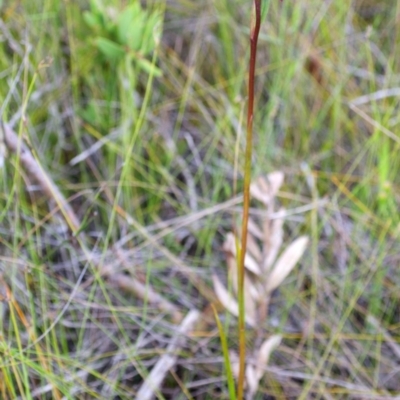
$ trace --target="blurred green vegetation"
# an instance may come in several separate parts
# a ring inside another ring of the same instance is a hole
[[[118,262],[121,249],[129,256],[118,267],[154,287],[184,311],[192,307],[203,308],[207,303],[181,275],[166,254],[175,254],[208,282],[211,270],[223,271],[225,267],[221,244],[239,210],[235,205],[213,213],[212,207],[223,204],[234,196],[235,161],[238,156],[238,190],[240,194],[244,147],[243,120],[245,116],[250,0],[192,0],[102,1],[21,0],[1,3],[0,46],[0,88],[2,118],[18,132],[71,203],[92,243],[94,253],[106,263]],[[288,209],[309,205],[311,210],[289,217],[287,238],[308,234],[313,241],[296,277],[282,288],[272,307],[276,312],[265,325],[282,334],[285,343],[270,362],[288,371],[288,383],[277,373],[263,384],[259,398],[318,397],[353,396],[346,383],[358,383],[366,397],[400,394],[399,377],[383,379],[395,364],[383,334],[398,335],[400,201],[399,158],[400,1],[290,1],[270,1],[259,42],[253,176],[279,169],[286,173],[286,184],[279,201]],[[131,398],[164,347],[163,339],[176,329],[168,317],[131,295],[125,295],[95,272],[52,211],[55,206],[36,188],[16,156],[8,156],[0,172],[0,299],[15,299],[0,303],[0,399]],[[207,364],[207,360],[223,354],[215,338],[201,338],[208,346],[193,342],[180,356],[185,360],[176,373],[195,399],[229,398],[220,380],[221,360]],[[174,377],[165,389],[164,398],[184,398]],[[211,210],[205,217],[189,221],[200,210]],[[196,389],[196,382],[204,380],[210,387]],[[74,286],[83,270],[82,288]],[[371,315],[382,323],[378,327],[370,322]],[[303,376],[290,375],[292,366]],[[37,345],[34,338],[46,333]],[[325,205],[314,206],[322,198]],[[195,370],[189,365],[197,359]]]

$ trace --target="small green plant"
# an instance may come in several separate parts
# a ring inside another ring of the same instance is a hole
[[[139,208],[134,206],[132,199],[140,199],[143,195],[140,189],[133,187],[132,181],[141,180],[141,158],[146,152],[150,153],[152,149],[146,149],[146,139],[139,135],[139,131],[143,128],[144,117],[150,94],[150,84],[154,78],[162,75],[161,70],[156,66],[157,56],[157,49],[161,38],[164,9],[162,2],[153,8],[144,9],[138,0],[132,1],[126,6],[115,7],[99,0],[90,0],[90,9],[82,15],[86,25],[90,28],[89,43],[97,52],[95,69],[100,69],[106,78],[94,89],[95,98],[92,97],[82,116],[91,124],[97,127],[102,119],[99,115],[99,108],[95,105],[105,100],[111,109],[109,101],[109,91],[116,91],[119,100],[114,111],[110,111],[110,116],[119,131],[118,140],[123,147],[123,152],[109,146],[104,149],[108,164],[117,167],[107,170],[110,177],[120,176],[120,184],[115,201],[129,212]],[[120,170],[121,158],[124,166]],[[134,147],[136,157],[132,157]],[[148,92],[143,97],[143,91]],[[101,88],[100,94],[97,87]],[[146,99],[143,103],[140,99]]]
[[[93,43],[104,58],[106,60],[113,63],[127,60],[136,63],[138,67],[149,73],[151,72],[156,76],[161,76],[161,70],[155,67],[150,61],[145,58],[154,50],[159,37],[158,29],[161,24],[161,15],[157,12],[150,12],[142,9],[139,1],[135,1],[124,9],[118,10],[111,7],[106,7],[98,0],[90,0],[90,11],[86,11],[83,15],[86,24],[93,30],[94,36]]]

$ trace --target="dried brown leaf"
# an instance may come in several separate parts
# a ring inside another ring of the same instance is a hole
[[[272,270],[267,279],[265,288],[268,294],[269,293],[276,289],[283,281],[288,275],[295,266],[303,254],[307,245],[308,241],[308,237],[302,236],[297,239],[287,247],[281,256],[280,256]]]
[[[234,234],[230,232],[230,233],[227,234],[225,241],[223,245],[223,250],[230,253],[234,255],[236,254],[236,242]]]
[[[284,181],[284,173],[281,171],[275,171],[269,174],[268,173],[267,179],[269,186],[270,194],[272,198],[276,197],[277,194]]]
[[[260,284],[259,286],[257,282],[248,275],[246,273],[245,279],[246,291],[252,298],[255,302],[259,302],[261,295],[260,293],[264,291],[260,290]],[[257,278],[258,277],[254,278],[257,279]]]
[[[258,352],[256,367],[256,373],[259,380],[264,375],[264,369],[267,365],[271,354],[273,350],[277,348],[281,342],[282,338],[280,335],[273,335],[268,339],[263,342]]]
[[[247,253],[246,252],[245,259],[245,268],[249,271],[253,273],[258,276],[259,276],[263,273],[262,272],[259,265],[255,259]]]
[[[283,238],[283,227],[284,219],[281,218],[270,221],[268,227],[264,226],[264,247],[265,257],[263,265],[263,271],[265,272],[269,271],[275,260],[282,244]],[[283,209],[279,210],[282,211]]]
[[[245,373],[248,393],[249,398],[253,398],[253,396],[257,393],[259,382],[258,378],[257,380],[256,372],[255,368],[251,365],[247,365]]]
[[[218,277],[215,274],[212,276],[213,280],[214,289],[217,296],[222,305],[231,313],[237,317],[239,313],[239,309],[237,301],[235,300],[225,287],[220,281]],[[248,324],[253,327],[255,326],[255,322],[253,317],[247,314],[245,318]]]
[[[261,270],[259,265],[255,259],[247,253],[246,252],[245,259],[245,266],[247,270],[257,275],[261,275]],[[236,243],[235,236],[231,233],[229,233],[223,246],[223,249],[227,252],[232,254],[236,258],[237,253],[236,248]]]
[[[227,257],[228,275],[229,281],[231,282],[233,289],[236,294],[238,293],[238,275],[236,257],[229,253]]]
[[[251,195],[255,198],[262,202],[266,205],[270,204],[272,200],[276,197],[278,191],[282,184],[284,179],[284,175],[282,171],[275,171],[264,177],[259,177],[251,184],[250,189]]]
[[[258,200],[267,205],[269,203],[270,199],[269,193],[265,191],[265,182],[264,178],[261,177],[256,180],[256,182],[251,183],[250,188],[250,193],[252,197]]]
[[[262,253],[254,237],[250,234],[248,234],[247,237],[247,249],[250,255],[253,256],[253,257],[258,264],[260,264],[262,260]]]
[[[271,354],[274,349],[279,346],[282,339],[281,335],[274,335],[268,339],[264,341],[257,353],[256,366],[248,365],[246,368],[246,380],[248,385],[249,397],[252,398],[257,392],[260,380],[263,376]]]
[[[256,238],[260,240],[263,240],[263,233],[255,221],[250,217],[249,216],[248,225],[248,232],[250,233]]]
[[[250,320],[255,321],[256,319],[256,308],[257,302],[259,299],[259,293],[256,288],[251,281],[251,279],[247,276],[245,276],[244,286],[245,302],[244,301],[246,318],[250,318]]]
[[[238,316],[238,304],[225,287],[221,282],[218,277],[214,274],[212,278],[213,278],[213,283],[215,292],[219,300],[224,307],[230,312],[236,316]]]

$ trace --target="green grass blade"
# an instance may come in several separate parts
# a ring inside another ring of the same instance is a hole
[[[223,353],[225,369],[226,371],[228,387],[229,392],[229,396],[231,400],[236,400],[237,398],[235,388],[235,384],[229,357],[229,352],[227,338],[220,320],[216,308],[212,303],[212,306],[216,321],[218,328],[221,341],[221,345]]]

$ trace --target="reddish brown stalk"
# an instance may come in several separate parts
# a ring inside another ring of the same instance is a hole
[[[252,136],[253,130],[255,71],[256,61],[257,45],[261,22],[261,0],[254,0],[255,18],[250,36],[250,54],[248,84],[248,100],[247,121],[246,140],[245,161],[243,199],[243,214],[241,243],[240,262],[238,270],[238,282],[239,322],[238,326],[239,330],[239,357],[240,361],[239,366],[238,389],[238,400],[243,399],[244,389],[245,367],[246,348],[245,331],[244,288],[244,281],[245,273],[244,262],[247,245],[247,237],[250,201],[251,161],[252,159]]]

